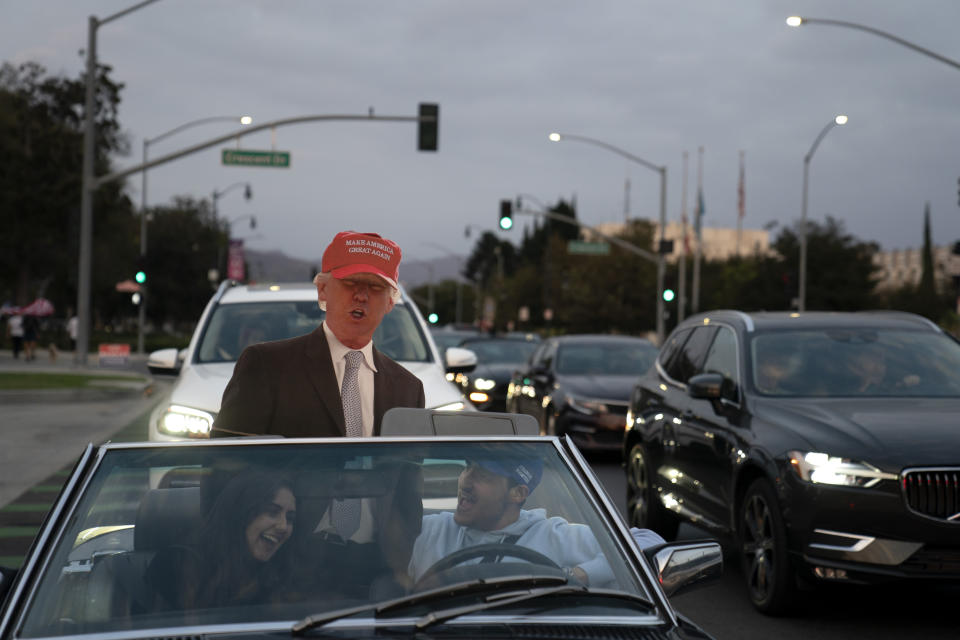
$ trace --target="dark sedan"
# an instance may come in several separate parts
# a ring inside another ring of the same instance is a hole
[[[542,433],[550,435],[569,435],[581,449],[617,451],[621,448],[629,397],[638,377],[648,370],[656,358],[657,349],[650,341],[637,337],[605,335],[571,335],[547,339],[540,344],[526,365],[514,375],[507,392],[507,411],[532,415],[539,421]]]
[[[669,539],[683,520],[736,543],[751,601],[760,612],[781,613],[791,606],[798,583],[882,581],[899,578],[960,579],[960,344],[923,317],[899,312],[825,313],[746,313],[726,311],[698,315],[681,324],[667,339],[654,368],[640,380],[632,398],[624,444],[629,518],[633,525],[651,527]]]
[[[522,338],[480,338],[464,340],[459,346],[473,351],[477,357],[477,366],[470,372],[457,374],[455,380],[461,387],[463,394],[467,396],[477,409],[483,411],[505,411],[507,391],[513,373],[527,361],[539,343]]]

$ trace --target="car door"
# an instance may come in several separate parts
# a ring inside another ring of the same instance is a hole
[[[709,345],[697,369],[697,373],[718,373],[724,377],[720,399],[695,398],[687,395],[685,408],[675,429],[677,445],[674,458],[677,467],[692,482],[684,483],[691,488],[687,496],[687,507],[698,514],[701,524],[713,531],[721,531],[729,527],[729,506],[733,500],[731,476],[742,450],[739,433],[742,416],[740,409],[740,370],[738,358],[738,344],[735,331],[730,326],[715,326]]]
[[[666,364],[665,371],[671,382],[664,393],[662,417],[663,458],[660,483],[667,488],[667,502],[675,503],[675,508],[682,516],[695,522],[700,522],[705,514],[704,504],[713,500],[703,495],[713,490],[707,484],[697,460],[701,455],[702,428],[695,417],[703,409],[688,393],[687,383],[691,377],[702,372],[702,366],[717,330],[717,326],[700,326],[694,328],[682,346]]]
[[[546,421],[546,409],[544,405],[544,399],[552,393],[556,379],[555,367],[558,344],[556,340],[550,340],[545,344],[544,348],[540,353],[540,358],[531,371],[531,379],[532,395],[528,396],[529,410],[525,412],[536,417],[542,429],[545,429]]]

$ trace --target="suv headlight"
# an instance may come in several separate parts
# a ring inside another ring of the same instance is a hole
[[[819,452],[812,452],[790,451],[788,454],[791,467],[800,478],[811,483],[848,486],[867,488],[872,487],[884,479],[897,479],[896,474],[885,473],[865,462],[842,458]]]
[[[214,419],[213,415],[207,412],[179,405],[170,405],[163,414],[159,417],[157,427],[160,432],[170,435],[192,438],[209,438],[210,433]]]
[[[474,388],[480,391],[488,391],[494,389],[496,385],[496,381],[495,380],[479,377],[474,380],[473,384]]]

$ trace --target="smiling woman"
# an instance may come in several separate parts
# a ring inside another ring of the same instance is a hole
[[[296,513],[296,501],[290,480],[283,476],[258,471],[243,473],[233,478],[222,491],[205,519],[196,543],[171,546],[155,556],[147,571],[147,582],[156,590],[159,609],[178,609],[242,604],[263,601],[290,572],[289,548],[284,547],[292,534]]]

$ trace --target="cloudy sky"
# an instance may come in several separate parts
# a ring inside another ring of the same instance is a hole
[[[418,102],[438,102],[441,109],[439,153],[416,152],[416,124],[404,122],[317,122],[243,136],[242,148],[290,151],[290,169],[223,167],[219,146],[149,171],[149,205],[163,204],[180,194],[201,198],[240,182],[250,182],[254,196],[248,203],[239,188],[220,198],[220,214],[232,220],[255,214],[257,230],[238,219],[235,233],[253,247],[314,261],[338,230],[376,231],[399,242],[409,260],[468,254],[479,232],[496,227],[499,200],[525,194],[545,203],[576,196],[580,220],[588,224],[624,220],[626,180],[630,180],[629,216],[655,218],[659,215],[659,174],[595,145],[572,141],[551,144],[546,136],[554,130],[601,140],[668,170],[667,216],[680,220],[684,151],[690,153],[687,208],[691,210],[701,146],[707,226],[736,226],[739,151],[746,158],[746,228],[788,224],[800,217],[804,157],[823,128],[840,112],[851,119],[825,136],[810,164],[809,217],[840,217],[852,234],[888,249],[921,246],[923,205],[930,202],[935,244],[960,241],[960,70],[862,30],[823,25],[786,27],[787,15],[846,20],[885,31],[956,61],[960,59],[958,0],[728,0],[724,2],[625,0],[476,0],[162,0],[100,27],[98,56],[125,85],[119,117],[132,142],[132,155],[115,159],[118,169],[141,161],[142,142],[196,119],[249,113],[259,123],[305,115],[340,114],[416,115]],[[83,70],[88,15],[106,18],[138,2],[131,0],[4,0],[0,59],[9,62],[39,61],[51,72],[75,76]],[[149,146],[153,158],[233,131],[235,125],[219,122],[195,126]],[[128,181],[129,195],[140,203],[140,178]],[[503,236],[519,241],[517,230]]]

